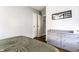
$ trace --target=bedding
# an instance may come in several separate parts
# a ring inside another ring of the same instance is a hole
[[[0,41],[0,52],[58,52],[59,50],[53,46],[50,45],[39,41],[35,39],[32,39],[28,37],[22,36],[18,36],[14,37],[1,40]]]

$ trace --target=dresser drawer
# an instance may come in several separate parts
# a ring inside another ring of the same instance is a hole
[[[69,33],[62,34],[62,37],[65,38],[69,38],[76,39],[74,38],[79,39],[79,34],[74,34],[70,33]]]
[[[75,51],[79,51],[79,45],[67,42],[63,42],[62,44],[62,48],[67,50],[75,52]]]
[[[60,47],[61,45],[61,44],[60,40],[50,39],[49,40],[48,38],[47,43],[53,45],[57,47]]]

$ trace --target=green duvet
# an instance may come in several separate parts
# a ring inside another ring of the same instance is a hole
[[[0,52],[57,52],[59,50],[53,46],[50,45],[39,41],[34,39],[29,38],[24,36],[19,36],[15,37],[9,38],[1,40],[0,41]]]

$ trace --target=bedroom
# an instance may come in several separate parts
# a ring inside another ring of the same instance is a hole
[[[45,32],[46,28],[45,29],[46,25],[46,21],[45,23],[46,19],[46,7],[44,6],[0,6],[0,17],[1,15],[0,20],[0,51],[3,52],[43,52],[58,51],[58,49],[53,46],[50,45],[46,43],[40,41],[45,41],[46,31]],[[40,37],[42,36],[43,38]]]
[[[63,6],[65,7],[61,6],[0,6],[0,16],[1,14],[0,21],[0,51],[7,52],[16,52],[14,51],[21,52],[78,52],[79,50],[78,46],[79,47],[78,43],[79,45],[79,39],[78,41],[79,35],[79,25],[78,21],[79,22],[78,18],[79,12],[78,13],[79,7],[73,6]]]
[[[0,58],[3,59],[70,59],[75,59],[73,58],[79,59],[79,34],[79,15],[79,0],[78,1],[76,0],[1,0],[0,3]],[[37,25],[39,25],[38,23],[40,18],[42,18],[41,26],[39,27],[43,27],[39,29]],[[42,23],[43,21],[46,23]],[[41,29],[39,32],[38,29],[40,30]],[[36,27],[35,25],[36,23]]]

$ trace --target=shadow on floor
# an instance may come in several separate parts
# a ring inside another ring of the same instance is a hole
[[[47,43],[46,40],[46,35],[39,37],[35,37],[34,39]]]

